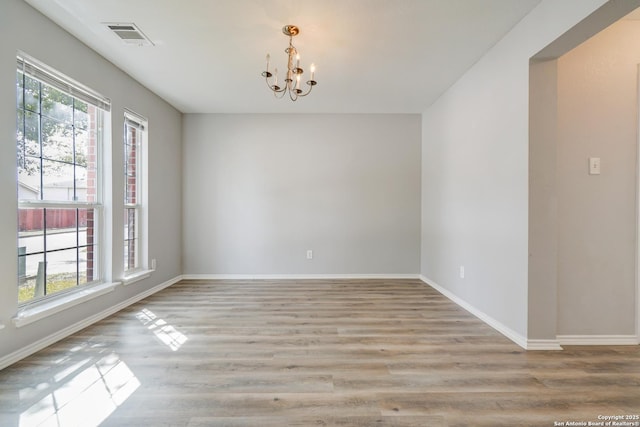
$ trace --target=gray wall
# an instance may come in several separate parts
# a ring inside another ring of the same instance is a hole
[[[181,275],[181,114],[162,100],[20,0],[2,0],[0,7],[0,121],[0,196],[0,312],[0,320],[6,327],[0,331],[0,358],[100,312],[152,287]],[[109,183],[113,188],[113,211],[107,212],[113,223],[113,233],[112,270],[107,274],[117,280],[121,275],[123,264],[123,168],[122,133],[124,108],[130,108],[149,119],[149,257],[157,259],[157,270],[150,278],[126,287],[120,286],[113,292],[16,330],[11,321],[17,310],[17,232],[17,191],[15,157],[15,97],[16,51],[21,50],[112,99],[112,129],[113,147],[107,154],[113,161]]]
[[[528,194],[529,120],[528,99],[529,59],[536,53],[601,5],[603,0],[568,2],[545,0],[519,23],[434,104],[423,113],[422,188],[422,239],[421,270],[422,274],[525,340],[528,334],[528,249]],[[466,279],[460,279],[458,273],[460,264],[466,267]]]
[[[184,274],[296,275],[311,274],[418,274],[420,243],[420,115],[197,115],[187,114],[184,120]],[[305,258],[307,248],[315,251],[312,261]]]
[[[640,38],[640,21],[620,21],[563,56],[558,61],[558,303],[558,335],[631,335],[635,333],[635,301],[636,175],[638,119],[637,79],[640,56],[637,45]],[[602,175],[588,175],[588,157],[601,157]]]
[[[532,61],[530,68],[529,91],[530,111],[529,134],[529,223],[528,316],[528,339],[547,340],[555,340],[557,333],[556,309],[557,305],[558,221],[557,178],[557,60]]]

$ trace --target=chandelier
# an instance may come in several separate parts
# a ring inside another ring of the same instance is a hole
[[[308,95],[317,83],[314,79],[315,69],[314,63],[310,67],[310,80],[306,81],[309,89],[305,92],[300,88],[302,75],[304,71],[300,66],[300,56],[297,50],[292,43],[293,37],[299,34],[299,28],[294,25],[287,25],[282,28],[283,33],[289,37],[289,46],[285,50],[288,56],[287,71],[284,80],[284,84],[282,87],[278,85],[278,71],[277,67],[272,74],[269,69],[270,61],[270,54],[266,55],[266,71],[262,72],[262,75],[265,79],[267,85],[277,98],[282,98],[288,93],[291,100],[295,101],[300,97]]]

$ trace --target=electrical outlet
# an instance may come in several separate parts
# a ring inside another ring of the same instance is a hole
[[[155,258],[151,260],[151,268],[152,270],[156,270],[156,260]]]
[[[461,279],[464,279],[465,275],[465,268],[464,266],[460,266],[459,269],[459,275]]]
[[[313,259],[313,251],[311,250],[307,250],[306,254],[306,258],[309,260]]]

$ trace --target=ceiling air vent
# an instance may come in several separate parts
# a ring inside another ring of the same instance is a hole
[[[139,28],[134,23],[104,23],[117,37],[127,44],[142,46],[154,46],[153,42],[145,36]]]

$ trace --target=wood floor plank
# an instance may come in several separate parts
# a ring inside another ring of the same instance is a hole
[[[220,426],[399,426],[552,426],[555,422],[596,421],[599,414],[640,414],[640,347],[572,347],[556,352],[527,352],[418,280],[276,280],[210,281],[184,280],[127,308],[1,371],[0,376],[0,427],[47,426],[168,426],[183,427]]]
[[[262,427],[277,427],[288,426],[307,427],[311,426],[334,427],[359,426],[394,427],[445,427],[443,416],[385,417],[386,416],[369,417],[349,417],[339,418],[330,415],[323,417],[305,417],[295,418],[273,417],[251,417],[218,418],[210,417],[192,418],[186,427],[242,427],[259,425]]]

